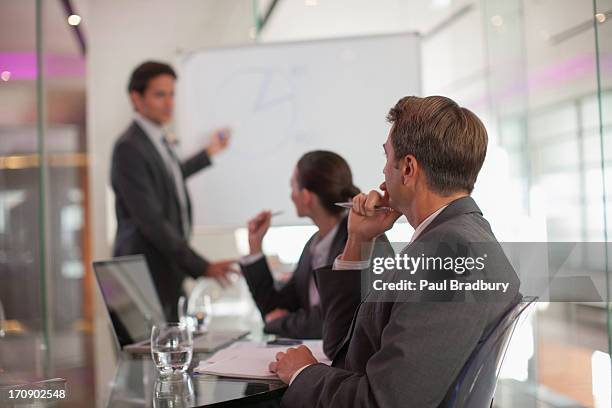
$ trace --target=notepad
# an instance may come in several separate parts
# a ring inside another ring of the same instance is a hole
[[[282,351],[286,351],[288,347],[284,346],[276,346],[272,347],[268,346],[264,343],[249,341],[242,341],[235,343],[229,347],[219,351],[206,360],[201,362],[193,371],[198,374],[210,374],[225,377],[270,380],[278,379],[278,376],[268,370],[269,362],[274,361],[277,353]],[[321,340],[310,340],[302,343],[312,351],[315,358],[320,362],[328,365],[332,363],[324,354]]]

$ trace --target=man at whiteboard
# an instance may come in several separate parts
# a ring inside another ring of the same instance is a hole
[[[191,204],[184,180],[211,164],[211,157],[227,148],[230,136],[228,129],[215,130],[207,146],[185,161],[179,161],[165,127],[173,118],[175,80],[178,76],[168,64],[148,61],[138,66],[132,73],[127,89],[135,112],[132,121],[116,142],[113,151],[111,175],[112,186],[115,193],[115,206],[117,221],[117,231],[114,246],[114,256],[144,254],[168,321],[177,321],[177,302],[182,292],[182,281],[187,275],[196,278],[205,275],[216,279],[224,285],[227,281],[227,274],[234,271],[231,266],[233,261],[210,263],[194,251],[189,244],[192,226]]]

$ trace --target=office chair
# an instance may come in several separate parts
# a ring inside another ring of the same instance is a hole
[[[448,400],[447,408],[487,408],[492,407],[498,377],[503,363],[507,348],[515,329],[520,321],[525,318],[537,299],[537,297],[523,297],[522,301],[517,304],[506,312],[492,331],[477,346],[462,369],[458,377]]]

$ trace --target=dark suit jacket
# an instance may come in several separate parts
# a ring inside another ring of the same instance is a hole
[[[298,375],[283,397],[282,407],[327,407],[342,408],[407,407],[424,408],[441,406],[464,364],[478,343],[492,328],[506,310],[518,301],[518,279],[477,206],[470,196],[453,202],[435,218],[415,242],[403,251],[410,256],[444,256],[450,246],[456,248],[467,248],[471,243],[490,242],[487,265],[495,265],[477,273],[458,275],[451,271],[445,276],[420,270],[415,275],[420,279],[427,278],[431,280],[480,278],[493,279],[512,283],[507,294],[488,301],[468,302],[443,295],[447,299],[437,299],[419,295],[420,301],[399,296],[395,299],[380,298],[380,292],[370,291],[364,302],[354,296],[355,290],[347,290],[347,282],[354,282],[352,275],[360,272],[322,269],[316,271],[324,320],[343,321],[324,333],[324,341],[342,339],[340,349],[331,367],[321,364],[310,365]],[[425,242],[442,243],[441,250],[420,245]],[[349,303],[358,309],[353,316],[346,313]],[[391,271],[389,276],[396,282],[400,271]],[[339,310],[336,305],[345,305]],[[402,279],[407,274],[402,271]]]
[[[287,337],[306,339],[318,339],[322,337],[324,324],[322,318],[320,305],[310,307],[309,294],[310,280],[314,273],[311,267],[311,252],[310,247],[313,242],[314,234],[306,244],[291,279],[278,291],[274,286],[274,282],[267,262],[265,257],[250,265],[242,266],[242,271],[257,306],[263,318],[268,313],[277,308],[289,309],[290,314],[272,321],[264,326],[264,332]],[[332,265],[336,257],[342,253],[347,239],[347,225],[348,217],[344,217],[340,223],[331,245],[326,264]],[[382,256],[393,252],[385,235],[378,238],[377,252],[386,251]],[[330,356],[335,355],[338,344],[330,338],[330,342],[325,344],[325,352]],[[354,274],[352,287],[359,287],[359,274]],[[325,325],[333,325],[333,322],[326,322]]]
[[[277,308],[287,309],[290,314],[266,324],[264,328],[265,332],[287,337],[307,339],[320,339],[322,335],[321,311],[319,304],[310,308],[309,293],[310,280],[313,276],[313,271],[311,267],[311,247],[315,235],[313,235],[306,244],[299,259],[297,266],[290,280],[279,291],[275,287],[271,272],[265,257],[250,265],[242,266],[242,271],[255,302],[263,318],[268,313]],[[337,256],[343,251],[347,238],[347,218],[345,217],[340,223],[332,242],[326,264],[332,264]]]
[[[174,322],[177,318],[177,301],[182,292],[182,281],[187,275],[195,278],[202,276],[209,264],[190,247],[183,230],[179,201],[173,179],[162,158],[149,138],[135,121],[126,130],[115,143],[112,159],[111,180],[115,196],[115,206],[117,221],[117,231],[113,252],[114,256],[141,254],[145,256],[167,318]],[[180,164],[184,180],[211,163],[207,154],[203,151]],[[189,217],[191,223],[191,205],[187,194]]]

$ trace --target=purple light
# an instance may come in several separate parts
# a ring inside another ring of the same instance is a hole
[[[76,78],[85,76],[85,61],[83,57],[75,55],[59,54],[45,54],[44,59],[45,75],[50,78]],[[37,76],[36,55],[34,52],[6,52],[0,54],[0,72],[7,71],[11,72],[11,80],[35,80]]]
[[[515,78],[494,88],[491,98],[498,104],[502,102],[510,100],[519,95],[524,95],[554,88],[562,87],[573,82],[586,79],[592,79],[594,84],[596,80],[596,61],[594,53],[590,53],[575,56],[537,69],[527,74],[526,80],[522,78]],[[604,53],[600,55],[600,71],[602,76],[607,77],[612,71],[612,54],[608,53]],[[481,96],[471,101],[467,105],[473,108],[486,106],[489,99],[485,96]],[[506,75],[505,78],[511,78],[511,75]],[[512,63],[507,66],[515,66]]]

